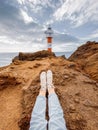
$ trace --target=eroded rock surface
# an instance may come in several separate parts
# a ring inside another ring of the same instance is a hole
[[[88,73],[90,77],[98,82],[98,42],[89,42],[91,41],[88,42],[85,44],[81,46],[70,56],[69,60],[72,61],[73,61],[80,65],[82,70],[83,70],[87,73]]]
[[[46,57],[55,57],[55,53],[44,50],[43,51],[39,51],[34,53],[24,53],[20,52],[18,56],[17,56],[12,60],[13,62],[18,60],[23,61],[28,61],[39,60]]]
[[[28,130],[29,128],[31,113],[35,103],[37,95],[38,95],[40,87],[40,82],[39,77],[40,73],[44,70],[46,71],[50,68],[53,72],[53,76],[54,78],[53,80],[55,88],[64,112],[64,116],[68,130],[98,130],[98,83],[94,80],[89,78],[89,75],[82,71],[80,65],[74,62],[64,59],[66,58],[60,57],[46,57],[39,60],[35,59],[34,61],[22,61],[14,62],[10,65],[6,67],[2,68],[0,68],[0,118],[0,129],[3,130]],[[45,116],[48,117],[48,115]]]

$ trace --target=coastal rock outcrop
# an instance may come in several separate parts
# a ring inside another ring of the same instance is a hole
[[[88,73],[90,77],[98,82],[98,42],[92,42],[88,41],[87,43],[79,47],[69,58],[70,61],[73,61],[80,65],[82,70],[83,70],[87,73]]]
[[[26,53],[20,52],[18,56],[17,56],[12,60],[13,62],[17,60],[26,61],[40,60],[41,59],[47,57],[55,57],[55,53],[44,50],[43,51],[39,51],[34,53]]]
[[[10,65],[6,67],[0,68],[0,122],[0,129],[3,130],[29,130],[30,121],[32,109],[33,109],[40,87],[40,79],[39,75],[43,70],[46,71],[50,68],[53,72],[53,82],[59,99],[64,112],[64,116],[68,130],[98,130],[98,85],[97,81],[93,80],[89,76],[85,71],[81,69],[81,65],[76,62],[67,60],[63,57],[56,57],[54,56],[50,57],[46,56],[42,58],[41,59],[40,55],[36,57],[40,59],[41,60],[27,60],[28,58],[24,60],[14,60],[15,61]],[[47,112],[46,117],[48,117],[48,109]],[[71,57],[70,60],[72,60]]]

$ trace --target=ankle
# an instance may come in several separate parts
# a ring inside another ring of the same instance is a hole
[[[39,94],[40,96],[44,96],[45,98],[46,92],[45,90],[40,90]]]
[[[54,88],[48,88],[48,91],[49,95],[55,93],[55,92]]]

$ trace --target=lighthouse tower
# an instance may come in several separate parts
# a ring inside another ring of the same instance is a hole
[[[45,32],[47,40],[48,50],[50,52],[52,52],[52,40],[53,36],[52,38],[53,31],[50,25],[49,26]]]

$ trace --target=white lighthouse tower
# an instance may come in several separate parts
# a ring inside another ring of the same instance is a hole
[[[50,52],[52,52],[52,41],[53,35],[52,37],[53,31],[50,25],[49,25],[46,31],[45,32],[47,40],[48,49],[46,49]]]

